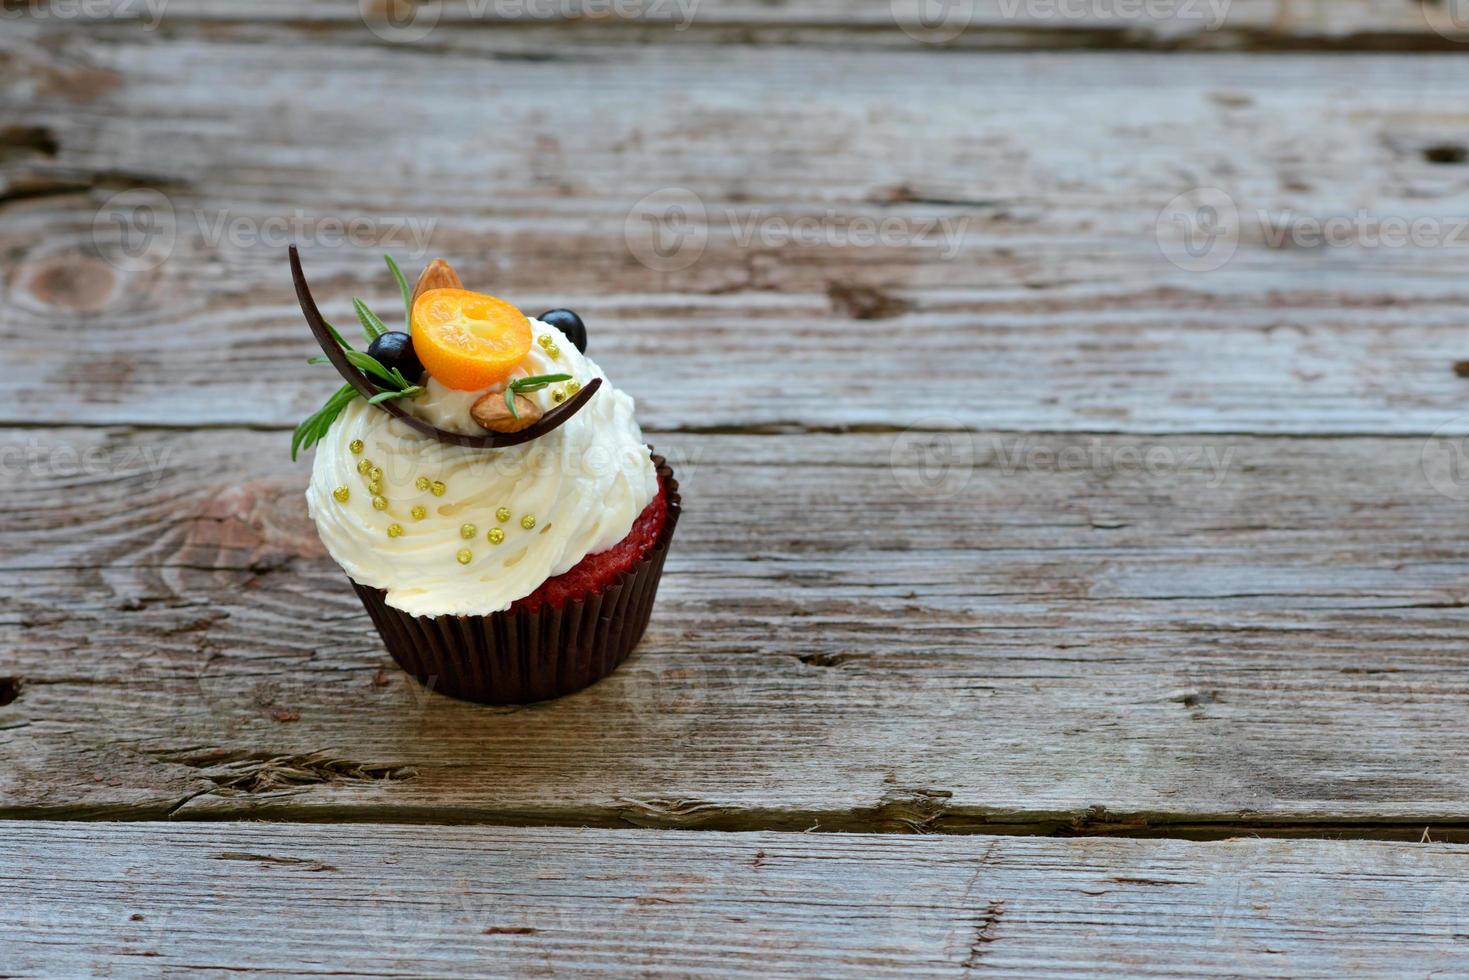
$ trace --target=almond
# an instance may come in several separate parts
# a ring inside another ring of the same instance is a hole
[[[471,415],[477,424],[491,432],[510,433],[519,431],[538,421],[543,414],[542,409],[526,395],[518,394],[514,396],[518,417],[512,415],[506,403],[504,390],[489,393],[476,400],[471,409]]]
[[[462,289],[463,285],[459,277],[452,267],[442,258],[437,258],[422,271],[413,290],[412,300],[415,304],[422,293],[434,289],[449,288]]]

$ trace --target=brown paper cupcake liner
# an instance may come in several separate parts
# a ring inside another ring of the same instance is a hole
[[[577,691],[608,675],[627,658],[640,640],[650,618],[666,555],[680,512],[679,485],[665,459],[656,453],[651,456],[668,498],[667,516],[655,545],[629,570],[598,592],[553,608],[508,610],[484,616],[414,617],[386,604],[385,591],[351,582],[391,655],[402,668],[429,689],[464,700],[485,704],[518,704],[550,699]]]

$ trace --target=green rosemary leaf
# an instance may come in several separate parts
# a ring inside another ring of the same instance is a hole
[[[401,291],[405,307],[405,325],[404,332],[411,333],[412,290],[400,268],[391,255],[384,255],[385,260]]]
[[[507,387],[507,391],[513,391],[517,393],[526,393],[540,390],[550,384],[573,379],[570,374],[549,374],[528,377],[515,380]]]
[[[369,342],[389,331],[387,327],[379,317],[369,309],[363,301],[354,297],[353,302],[354,307],[365,334]]]
[[[315,417],[314,415],[300,422],[294,430],[291,445],[291,459],[293,462],[297,459],[299,448],[308,431],[308,427]]]
[[[344,349],[349,351],[353,349],[345,340],[337,329],[323,318],[323,322],[329,332],[338,345]]]
[[[511,385],[507,385],[505,392],[505,400],[512,417],[518,420],[518,411],[514,400],[516,392],[513,382]]]
[[[318,355],[308,359],[308,364],[315,365],[319,364],[330,363],[330,359],[323,355]]]
[[[392,399],[404,397],[413,397],[425,390],[418,386],[410,386],[401,390],[391,390],[381,392],[368,399],[368,404],[377,404]]]
[[[322,407],[297,426],[293,434],[291,453],[292,461],[296,460],[299,452],[310,448],[324,436],[339,415],[358,394],[351,385],[342,385],[326,402]]]
[[[393,383],[394,379],[388,371],[379,361],[368,354],[355,351],[349,351],[345,353],[350,363],[362,371],[389,383]]]
[[[400,368],[394,367],[390,371],[392,381],[397,384],[400,390],[408,390],[406,389],[417,387],[414,383],[409,381],[401,372]]]

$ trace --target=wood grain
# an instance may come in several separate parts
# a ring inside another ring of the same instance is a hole
[[[198,20],[212,25],[255,22],[390,27],[386,15],[395,8],[405,26],[428,24],[435,28],[425,38],[388,32],[388,39],[414,38],[416,43],[445,43],[447,33],[476,28],[556,29],[558,36],[621,38],[638,43],[741,43],[901,45],[925,44],[937,50],[1032,47],[1101,48],[1134,47],[1224,49],[1451,49],[1469,38],[1453,11],[1431,3],[1386,4],[1376,0],[1179,0],[1146,3],[1115,0],[1081,3],[1058,0],[965,0],[942,7],[925,7],[917,0],[874,3],[853,0],[587,0],[576,4],[551,0],[464,0],[427,4],[416,19],[406,4],[385,0],[349,5],[323,0],[264,0],[244,6],[221,0],[172,0],[168,3],[91,4],[82,9],[85,22],[119,21],[118,27],[172,28]],[[38,21],[74,19],[38,6]]]
[[[329,316],[350,321],[350,296],[363,295],[390,316],[396,300],[377,253],[390,249],[409,262],[444,253],[471,282],[534,311],[571,304],[592,324],[592,354],[635,396],[652,431],[832,429],[899,426],[1146,432],[1429,433],[1448,423],[1463,431],[1462,324],[1467,167],[1429,158],[1469,143],[1469,117],[1443,108],[1469,99],[1469,83],[1455,58],[1101,54],[1084,59],[1031,53],[933,60],[918,49],[877,52],[750,47],[620,47],[570,40],[546,61],[520,32],[476,32],[433,55],[434,72],[415,70],[422,58],[339,29],[189,25],[159,44],[141,32],[101,30],[8,38],[18,56],[0,72],[18,147],[1,158],[0,250],[9,262],[0,333],[13,372],[0,423],[290,426],[316,407],[331,383],[303,361],[313,351],[285,277],[284,242],[299,236]],[[1163,257],[1156,228],[1177,194],[1212,184],[1232,195],[1242,222],[1240,248],[1221,269],[1191,273]],[[158,189],[176,215],[175,247],[160,267],[140,270],[107,265],[112,195],[129,186]],[[691,267],[663,272],[639,262],[638,199],[674,187],[698,195],[708,241]],[[1277,223],[1358,215],[1372,222],[1423,220],[1447,241],[1403,248],[1272,246]],[[854,245],[853,222],[887,222],[905,236],[890,245]],[[329,247],[332,230],[353,217],[369,222],[358,246]],[[310,42],[311,59],[281,63],[278,51]],[[799,220],[817,222],[809,244],[789,240]],[[230,90],[230,124],[221,131],[214,106]],[[789,92],[831,89],[822,100],[791,99]]]
[[[191,976],[339,974],[385,976],[667,975],[712,977],[1037,975],[1102,976],[1457,975],[1469,967],[1462,939],[1469,902],[1461,850],[1438,845],[1240,840],[1206,844],[1158,841],[904,838],[873,836],[552,831],[404,826],[218,826],[10,823],[1,867],[0,946],[8,972],[31,975],[187,974]]]
[[[286,461],[284,433],[78,429],[5,430],[7,543],[0,584],[11,598],[0,621],[0,677],[13,677],[20,694],[0,710],[0,812],[7,816],[251,817],[759,828],[1184,834],[1337,832],[1373,836],[1463,835],[1469,828],[1459,652],[1466,622],[1459,492],[1448,467],[1454,447],[1414,439],[1154,438],[1000,433],[773,437],[687,436],[660,442],[683,480],[687,504],[649,634],[633,660],[607,682],[559,702],[517,710],[482,709],[423,694],[392,667],[345,580],[325,556],[304,511],[305,466]],[[926,460],[933,482],[914,482]]]

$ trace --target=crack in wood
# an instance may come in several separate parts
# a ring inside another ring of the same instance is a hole
[[[205,790],[205,794],[225,792],[231,795],[261,793],[284,789],[296,789],[319,784],[336,783],[400,781],[415,778],[418,774],[414,768],[378,763],[365,763],[337,757],[325,752],[294,755],[278,755],[259,753],[210,753],[187,752],[174,755],[159,754],[160,760],[203,770],[203,776],[214,784],[214,788]]]
[[[335,872],[341,870],[336,866],[313,859],[272,855],[248,852],[225,851],[209,855],[212,860],[254,862],[265,868],[280,866],[294,868],[311,872]]]
[[[990,944],[998,940],[996,931],[1005,912],[1006,902],[1000,898],[988,902],[985,911],[976,919],[974,935],[969,947],[969,954],[962,967],[967,971],[975,969]]]

